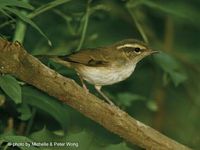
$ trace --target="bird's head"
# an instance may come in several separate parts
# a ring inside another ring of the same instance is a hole
[[[143,42],[133,39],[126,39],[128,40],[124,40],[114,44],[113,47],[114,48],[118,51],[120,51],[122,55],[123,55],[128,59],[131,61],[136,63],[143,59],[143,58],[147,56],[158,52],[159,51],[153,51],[150,47],[149,49],[148,45]]]

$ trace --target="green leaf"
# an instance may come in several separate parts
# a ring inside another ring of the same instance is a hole
[[[126,144],[127,143],[123,142],[119,144],[113,144],[105,148],[104,150],[135,150],[133,148],[129,148]]]
[[[146,104],[147,108],[152,111],[157,111],[158,109],[158,107],[155,101],[151,100],[149,100]]]
[[[19,11],[17,9],[5,7],[5,9],[11,12],[17,16],[23,21],[27,23],[37,30],[41,35],[47,39],[49,45],[52,45],[51,42],[48,38],[42,31],[34,22]]]
[[[175,86],[177,86],[183,82],[187,80],[187,76],[183,73],[179,72],[174,72],[176,71],[168,73],[170,74],[171,78],[173,81]]]
[[[91,150],[95,148],[91,148],[95,145],[92,145],[93,143],[94,138],[90,133],[86,131],[81,131],[83,132],[75,133],[70,133],[70,134],[66,136],[66,141],[68,142],[72,142],[76,143],[73,145],[75,146],[70,149],[75,148],[77,149],[79,146],[81,149],[82,150]]]
[[[168,4],[163,5],[162,3],[154,2],[149,0],[145,0],[144,2],[143,0],[143,4],[144,4],[154,9],[156,9],[162,11],[166,13],[171,14],[182,17],[183,17],[187,16],[185,14],[181,12],[176,9],[173,9],[173,8],[172,4],[171,6]]]
[[[43,129],[35,132],[30,135],[30,138],[37,142],[44,142],[42,141],[49,142],[65,142],[65,138],[62,136],[57,135],[52,132],[48,130],[44,127]]]
[[[140,100],[145,101],[147,98],[143,96],[131,93],[119,93],[117,96],[117,102],[123,105],[128,107],[132,105],[131,104],[135,101],[136,101]]]
[[[59,122],[63,129],[66,131],[69,124],[69,116],[68,111],[67,111],[65,106],[53,98],[37,90],[30,87],[23,87],[22,90],[23,101],[24,103],[38,108],[48,113]]]
[[[67,149],[71,150],[72,149],[91,150],[97,149],[97,147],[95,144],[93,135],[86,131],[85,130],[81,132],[77,133],[70,132],[65,136],[60,136],[53,133],[45,128],[43,129],[32,134],[32,135],[29,137],[35,141],[40,142],[40,141],[53,142],[54,146],[54,147],[51,148],[49,147],[51,149],[59,148],[59,150],[63,150]],[[60,143],[65,145],[59,147],[55,145],[57,144],[55,143]]]
[[[28,3],[24,2],[25,1],[13,0],[1,0],[0,3],[0,8],[2,8],[6,6],[12,6],[24,8],[32,10],[34,9],[34,7]]]
[[[168,14],[186,19],[189,19],[185,21],[191,20],[195,21],[195,17],[197,19],[198,15],[197,17],[198,11],[193,8],[192,8],[188,5],[184,3],[176,2],[165,2],[167,3],[162,2],[147,0],[137,0],[135,1],[130,1],[127,5],[132,8],[134,8],[141,5],[145,5],[155,10],[161,11]]]
[[[5,76],[0,76],[0,86],[3,91],[17,104],[21,103],[22,102],[21,89],[20,85],[19,85],[17,80],[13,77],[9,75],[3,75]]]
[[[0,12],[2,12],[2,14],[3,14],[9,18],[13,20],[15,19],[8,13],[2,9],[0,7]]]
[[[46,4],[45,4],[38,8],[33,12],[28,15],[29,18],[32,18],[46,11],[56,7],[60,5],[71,1],[72,0],[55,0],[50,2]]]
[[[181,83],[185,81],[187,78],[186,74],[184,73],[182,68],[181,66],[175,59],[168,55],[162,52],[160,52],[160,53],[154,56],[156,62],[163,70],[165,72],[169,75],[175,86],[177,86]]]
[[[32,145],[31,144],[33,141],[30,139],[24,136],[8,135],[1,135],[0,138],[0,142],[8,142],[8,145],[11,145],[9,146],[11,149],[15,149],[13,148],[14,146],[14,144],[18,144],[20,146],[16,146],[23,150],[38,150],[38,148],[31,146],[29,148],[28,144]]]
[[[24,121],[25,121],[31,118],[32,114],[30,109],[28,105],[23,104],[17,109],[20,114],[21,114],[18,118]]]
[[[0,107],[3,106],[6,100],[6,97],[0,93]]]

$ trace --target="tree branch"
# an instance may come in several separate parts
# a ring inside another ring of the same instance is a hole
[[[156,150],[186,150],[190,149],[163,135],[157,131],[133,118],[126,113],[115,106],[111,106],[93,95],[84,91],[81,87],[72,80],[61,75],[49,68],[43,64],[36,58],[27,53],[21,45],[17,42],[12,43],[2,39],[0,39],[0,73],[9,73],[22,80],[55,97],[62,102],[69,105],[89,118],[100,124],[107,129],[112,132],[118,135],[126,140],[143,148],[147,149]]]

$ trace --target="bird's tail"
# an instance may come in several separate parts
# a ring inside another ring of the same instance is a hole
[[[71,63],[60,58],[58,57],[60,56],[50,55],[37,55],[34,57],[40,58],[38,59],[47,58],[55,62],[65,66],[69,68],[71,68]],[[62,55],[61,57],[63,57]]]

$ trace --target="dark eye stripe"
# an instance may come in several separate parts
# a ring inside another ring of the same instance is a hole
[[[134,48],[132,47],[123,47],[125,48],[121,48],[126,52],[133,52],[134,50]]]

